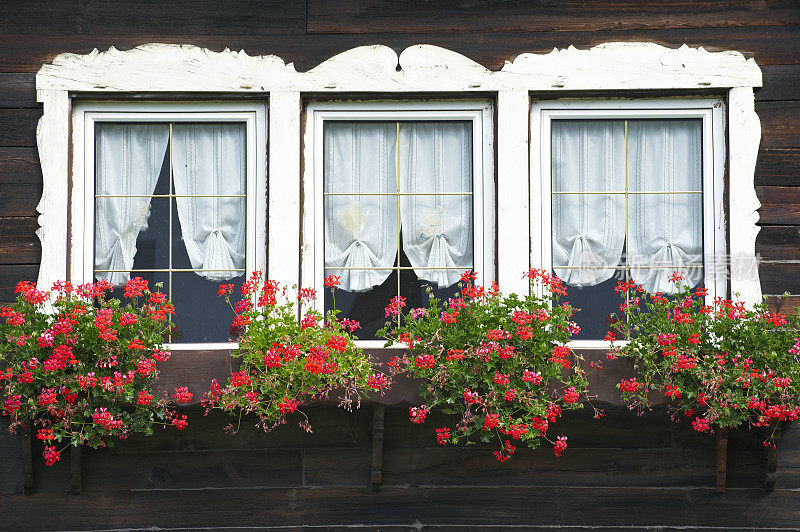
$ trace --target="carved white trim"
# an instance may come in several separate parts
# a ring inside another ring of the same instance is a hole
[[[731,291],[733,295],[750,306],[761,301],[762,294],[755,252],[755,242],[760,229],[757,225],[759,218],[758,210],[761,206],[754,189],[754,174],[761,133],[760,121],[754,110],[754,96],[752,87],[737,87],[730,90],[728,94],[729,122],[728,126],[729,180],[729,225],[731,266]]]
[[[289,220],[284,231],[271,226],[268,240],[270,273],[289,275],[301,267],[287,250],[301,245],[298,208],[305,208],[299,186],[290,182],[300,178],[300,97],[304,93],[412,93],[432,92],[458,95],[471,92],[498,93],[497,137],[499,144],[497,213],[522,217],[527,209],[536,208],[520,204],[520,196],[513,193],[526,176],[520,151],[528,139],[521,138],[523,117],[528,117],[528,94],[537,91],[647,90],[730,89],[731,243],[736,242],[736,252],[753,259],[757,201],[751,184],[761,127],[753,110],[753,87],[762,86],[761,71],[753,59],[747,59],[739,52],[713,52],[684,45],[674,50],[654,43],[607,43],[583,51],[570,46],[543,54],[521,54],[495,72],[456,52],[429,45],[414,45],[399,54],[387,46],[364,46],[345,51],[302,73],[275,55],[251,56],[241,50],[216,52],[190,45],[147,44],[125,51],[114,49],[82,55],[64,53],[42,67],[36,76],[39,101],[45,104],[37,135],[44,178],[39,234],[43,249],[40,279],[42,285],[66,276],[69,122],[71,95],[99,93],[187,93],[270,94],[282,103],[281,109],[270,106],[270,130],[281,133],[272,136],[269,202],[273,209],[285,205],[281,215],[273,210],[269,214]],[[510,280],[521,273],[514,270],[521,266],[526,230],[512,236],[504,233],[498,243],[499,278]],[[761,296],[757,280],[732,287],[750,302]],[[287,257],[285,264],[273,262],[280,256]]]

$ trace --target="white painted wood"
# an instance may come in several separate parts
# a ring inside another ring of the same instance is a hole
[[[508,74],[518,74],[529,78],[525,83],[530,90],[591,90],[702,88],[748,86],[754,87],[762,85],[761,71],[753,59],[745,59],[741,53],[733,51],[710,52],[701,47],[691,48],[685,44],[676,50],[653,43],[631,43],[613,42],[598,45],[588,50],[581,50],[571,46],[565,49],[555,49],[547,54],[521,54],[502,68],[502,72]]]
[[[178,91],[270,92],[280,90],[307,92],[399,92],[438,91],[455,92],[513,90],[627,90],[631,89],[726,88],[741,86],[761,86],[761,72],[753,59],[746,60],[740,52],[709,52],[701,48],[682,47],[673,49],[652,43],[607,43],[585,50],[570,47],[545,54],[521,54],[498,71],[491,71],[458,53],[432,45],[413,45],[398,55],[389,47],[378,45],[358,47],[338,54],[306,72],[296,72],[294,65],[274,56],[250,56],[243,51],[215,52],[189,45],[146,44],[127,51],[111,48],[105,52],[94,51],[85,55],[61,54],[37,73],[37,88],[91,92]]]
[[[530,219],[529,203],[528,132],[530,126],[528,120],[530,103],[530,97],[528,91],[499,91],[497,103],[498,136],[497,165],[498,170],[497,185],[497,239],[498,281],[502,291],[523,294],[529,293],[529,284],[523,275],[530,266],[531,226],[524,222]]]
[[[754,96],[752,87],[735,87],[728,92],[729,122],[728,127],[729,171],[729,222],[731,269],[731,291],[733,296],[750,306],[761,301],[762,297],[760,282],[755,252],[755,241],[760,228],[756,225],[759,219],[758,209],[761,205],[754,190],[754,173],[761,133],[760,121],[754,110]]]
[[[69,125],[71,101],[66,91],[48,89],[37,91],[37,100],[43,104],[43,115],[37,126],[37,140],[43,177],[43,191],[42,196],[36,208],[40,214],[38,218],[39,228],[35,231],[41,242],[42,254],[37,283],[40,289],[50,289],[54,281],[67,279],[67,227],[68,169]]]
[[[268,277],[288,286],[300,285],[300,190],[300,150],[301,138],[300,123],[301,101],[299,92],[289,91],[275,91],[270,94],[269,118],[271,131],[279,133],[271,136],[269,151],[269,167],[268,237],[267,250]]]

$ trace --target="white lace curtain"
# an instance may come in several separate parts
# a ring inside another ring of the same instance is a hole
[[[174,124],[173,129],[173,176],[177,207],[182,236],[192,267],[201,271],[196,273],[212,281],[223,281],[239,276],[241,272],[231,270],[245,268],[246,230],[246,197],[181,197],[188,195],[217,196],[245,195],[246,191],[246,143],[245,126],[241,124],[214,123],[210,124]]]
[[[160,174],[169,140],[169,126],[160,124],[97,124],[96,147],[96,195],[141,196],[139,197],[100,197],[96,199],[95,228],[95,270],[123,270],[111,272],[96,271],[96,278],[118,285],[130,280],[130,273],[137,250],[136,243],[139,233],[147,227],[151,198]]]
[[[552,171],[554,192],[564,191],[576,194],[553,194],[553,256],[556,274],[572,286],[592,286],[609,279],[620,264],[625,243],[626,223],[625,194],[591,194],[591,192],[624,192],[626,163],[628,191],[638,192],[701,191],[701,125],[699,120],[658,120],[628,121],[627,162],[623,121],[563,121],[552,122]],[[627,210],[627,259],[633,280],[650,292],[673,293],[675,287],[668,279],[673,271],[682,272],[693,287],[702,277],[702,268],[687,268],[702,264],[702,194],[660,194],[629,194]]]
[[[579,287],[596,285],[612,277],[619,263],[625,240],[625,221],[624,194],[597,194],[625,190],[625,146],[624,123],[617,121],[612,122],[563,120],[552,122],[552,184],[554,192],[569,192],[569,194],[553,194],[552,208],[553,224],[553,258],[556,274],[569,285]]]
[[[400,183],[402,192],[421,195],[401,195],[401,220],[404,251],[418,278],[446,287],[458,281],[462,272],[473,267],[473,230],[472,185],[472,151],[471,124],[462,122],[401,123],[400,130]]]
[[[676,285],[668,280],[673,271],[681,272],[689,285],[694,286],[702,279],[702,268],[686,268],[690,265],[702,265],[702,194],[634,194],[629,197],[629,261],[633,280],[652,292],[673,293]],[[663,121],[632,121],[628,127],[628,157],[629,173],[634,177],[629,188],[641,191],[700,191],[702,171],[701,125],[699,120],[667,120]],[[637,265],[650,267],[637,269]]]
[[[449,286],[458,280],[461,272],[472,267],[472,197],[472,144],[470,124],[461,122],[401,123],[399,143],[396,123],[362,123],[328,122],[324,131],[324,185],[325,267],[341,278],[341,288],[347,291],[363,292],[383,283],[391,273],[398,252],[398,236],[402,232],[403,248],[418,277],[441,286]],[[399,210],[397,203],[398,182],[401,191]],[[459,268],[450,271],[438,268]]]
[[[212,281],[228,280],[241,274],[230,269],[243,269],[245,264],[246,226],[245,197],[179,197],[187,195],[244,195],[246,178],[246,145],[244,124],[174,124],[173,129],[173,176],[180,227],[192,268],[203,270],[196,273]],[[112,272],[96,271],[96,277],[118,285],[129,280],[137,249],[136,242],[140,232],[146,229],[152,195],[160,175],[169,141],[169,124],[98,124],[96,132],[96,194],[133,197],[96,198],[95,270],[123,270]]]

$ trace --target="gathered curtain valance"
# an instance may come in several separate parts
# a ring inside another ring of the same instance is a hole
[[[195,273],[212,281],[227,280],[242,274],[232,270],[244,268],[246,241],[245,191],[246,173],[246,152],[245,129],[242,124],[216,124],[177,124],[173,125],[172,164],[175,198],[182,237],[193,269],[202,270]],[[95,223],[95,265],[96,277],[118,285],[127,281],[134,264],[137,237],[147,228],[151,199],[156,187],[169,143],[169,124],[98,124],[96,132],[97,153],[96,174],[96,195],[117,197],[97,197]],[[121,270],[107,273],[101,270]]]

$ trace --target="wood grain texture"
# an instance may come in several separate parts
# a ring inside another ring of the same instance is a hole
[[[38,272],[39,268],[38,264],[35,265],[21,264],[0,265],[0,304],[5,303],[11,303],[15,301],[14,289],[18,281],[23,280],[35,281],[38,277]]]
[[[421,3],[417,0],[387,0],[366,2],[355,0],[308,0],[308,33],[423,33],[454,33],[478,31],[523,31],[527,32],[556,31],[655,29],[676,29],[726,27],[779,26],[800,22],[800,11],[793,2],[781,1],[756,4],[742,1],[728,2],[722,6],[716,1],[682,2],[606,2],[595,4],[574,0],[556,4],[544,0],[525,2],[509,0],[493,1],[490,8],[483,2],[472,0]]]
[[[775,149],[773,150],[761,149],[758,156],[755,173],[755,184],[758,186],[773,186],[800,187],[800,148],[789,148],[787,149]]]
[[[762,67],[764,86],[756,91],[756,100],[761,101],[784,100],[797,100],[800,96],[800,65],[793,64],[787,65],[766,65]]]
[[[756,253],[760,256],[762,260],[773,261],[790,261],[800,259],[800,227],[796,226],[780,226],[771,225],[767,226],[762,226],[756,241]]]
[[[800,225],[800,187],[756,187],[756,192],[761,203],[759,223],[763,224],[776,225]]]
[[[253,35],[305,33],[305,23],[306,11],[304,2],[279,0],[237,0],[225,2],[224,10],[217,3],[182,0],[167,2],[144,0],[133,2],[118,2],[111,0],[54,0],[42,3],[22,0],[5,0],[0,18],[0,32],[7,33],[19,31],[25,27],[31,32],[40,32],[52,35],[73,34],[84,34],[88,35],[100,33],[126,35],[134,35],[144,32],[161,32],[168,36],[174,28],[181,28],[183,32],[204,35],[220,34],[224,35],[247,34]]]
[[[738,50],[756,59],[759,65],[800,64],[800,26],[765,28],[758,27],[663,30],[537,32],[534,39],[529,33],[496,31],[425,35],[423,40],[419,34],[398,34],[290,35],[203,35],[182,32],[180,26],[167,35],[144,31],[134,36],[113,34],[71,35],[56,35],[45,33],[19,35],[0,35],[0,49],[13,50],[13,54],[0,55],[0,72],[34,72],[61,52],[85,54],[96,48],[103,50],[111,46],[126,49],[152,42],[196,45],[219,51],[227,47],[233,50],[245,49],[249,54],[275,54],[294,64],[299,71],[306,71],[335,54],[361,45],[384,44],[398,51],[421,42],[441,46],[463,54],[490,69],[500,69],[505,62],[524,52],[543,53],[572,44],[582,49],[606,42],[654,42],[675,48],[685,43],[690,46],[702,46],[709,50]]]
[[[41,168],[36,147],[0,147],[0,185],[13,184],[41,184],[42,178]],[[4,112],[0,109],[0,115]]]
[[[800,295],[800,262],[795,261],[791,262],[762,262],[759,268],[761,280],[762,291],[764,295],[780,295],[786,292],[793,295]]]
[[[42,115],[42,110],[37,108],[23,109],[13,108],[15,109],[0,109],[0,146],[5,147],[36,147],[36,127],[39,119]]]
[[[711,488],[689,488],[643,489],[639,487],[528,487],[489,489],[429,487],[411,490],[403,487],[387,487],[370,494],[362,488],[252,489],[232,492],[218,490],[111,492],[68,498],[61,494],[47,493],[28,498],[5,495],[0,496],[0,507],[7,510],[4,525],[9,530],[45,529],[53,526],[53,516],[58,515],[57,528],[75,530],[127,527],[172,527],[189,528],[214,526],[243,527],[256,523],[260,526],[325,526],[359,522],[361,526],[410,525],[441,525],[454,524],[524,526],[560,525],[573,526],[675,526],[688,524],[696,527],[717,526],[722,522],[736,522],[738,527],[794,527],[800,518],[794,492],[779,490],[765,498],[761,490],[738,490],[720,498]]]
[[[35,96],[35,76],[31,73],[0,73],[0,107],[21,107],[29,108],[38,107]]]
[[[0,217],[0,265],[9,264],[38,264],[41,257],[41,247],[35,232],[39,225],[35,217]],[[2,201],[2,195],[0,191],[0,201]]]
[[[761,120],[762,132],[762,148],[771,149],[777,149],[796,148],[800,147],[800,100],[788,101],[762,102],[756,103],[756,112]]]

